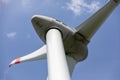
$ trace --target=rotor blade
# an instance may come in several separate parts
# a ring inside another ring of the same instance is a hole
[[[69,69],[71,77],[73,72],[75,66],[77,63],[77,61],[71,57],[67,55],[66,56],[67,62]]]
[[[88,40],[89,41],[97,31],[100,27],[110,14],[116,7],[120,2],[120,0],[110,0],[107,4],[95,13],[94,15],[89,18],[84,22],[77,27],[76,26],[77,33],[79,33],[85,37],[87,41]]]
[[[46,45],[43,46],[43,47],[27,55],[16,59],[12,61],[9,65],[10,68],[13,64],[17,64],[22,62],[33,61],[42,59],[46,59],[47,58],[46,53]]]

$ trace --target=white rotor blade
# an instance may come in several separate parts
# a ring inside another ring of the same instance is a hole
[[[67,62],[70,74],[72,77],[72,74],[76,64],[77,64],[77,61],[71,57],[66,55]]]
[[[90,40],[93,36],[98,30],[105,21],[107,18],[117,6],[120,2],[120,0],[110,0],[106,5],[99,10],[93,15],[84,22],[78,26],[76,28],[77,32],[81,34],[89,41],[90,41]]]
[[[33,61],[42,59],[46,59],[47,58],[46,53],[46,45],[43,46],[43,47],[27,55],[16,59],[12,61],[9,65],[10,68],[13,64],[17,64],[23,62],[29,61]]]

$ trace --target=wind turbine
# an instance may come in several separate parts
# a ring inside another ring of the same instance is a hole
[[[48,80],[70,80],[70,75],[72,75],[72,72],[76,63],[77,63],[86,59],[88,54],[88,50],[87,46],[89,42],[93,36],[97,31],[110,14],[119,4],[120,2],[120,0],[110,0],[106,5],[99,10],[84,22],[75,28],[74,30],[67,26],[65,24],[58,20],[50,17],[39,15],[34,15],[32,18],[32,23],[34,27],[34,28],[38,35],[42,40],[45,44],[43,47],[27,55],[16,59],[11,62],[9,66],[11,66],[14,64],[22,63],[23,62],[39,60],[43,59],[47,59],[48,63]]]

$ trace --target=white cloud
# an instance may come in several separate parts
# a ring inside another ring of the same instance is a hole
[[[15,38],[15,37],[17,33],[15,32],[11,32],[6,34],[7,37],[12,39]]]
[[[68,10],[70,10],[77,16],[78,16],[82,13],[85,12],[89,13],[93,13],[94,12],[100,8],[99,4],[101,4],[97,1],[92,1],[89,5],[86,1],[85,3],[85,0],[71,0],[71,2],[65,4],[68,6],[66,6]]]

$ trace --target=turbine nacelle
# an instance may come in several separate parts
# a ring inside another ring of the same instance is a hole
[[[74,31],[63,23],[62,22],[50,17],[39,15],[34,15],[32,18],[32,23],[34,27],[34,28],[39,36],[43,41],[43,42],[47,43],[44,41],[46,41],[45,37],[48,30],[51,29],[58,29],[62,34],[63,39],[65,39],[67,35],[71,35],[75,32]]]
[[[82,34],[77,33],[75,29],[74,30],[67,26],[62,22],[56,19],[49,17],[40,15],[36,15],[32,17],[32,23],[34,27],[34,28],[39,36],[43,41],[45,44],[46,42],[46,38],[45,40],[46,34],[48,31],[48,30],[53,29],[57,29],[61,32],[62,36],[63,44],[64,44],[65,52],[66,54],[72,57],[77,61],[81,61],[85,59],[86,58],[88,53],[87,46],[88,41],[83,37],[85,36],[80,35]]]

